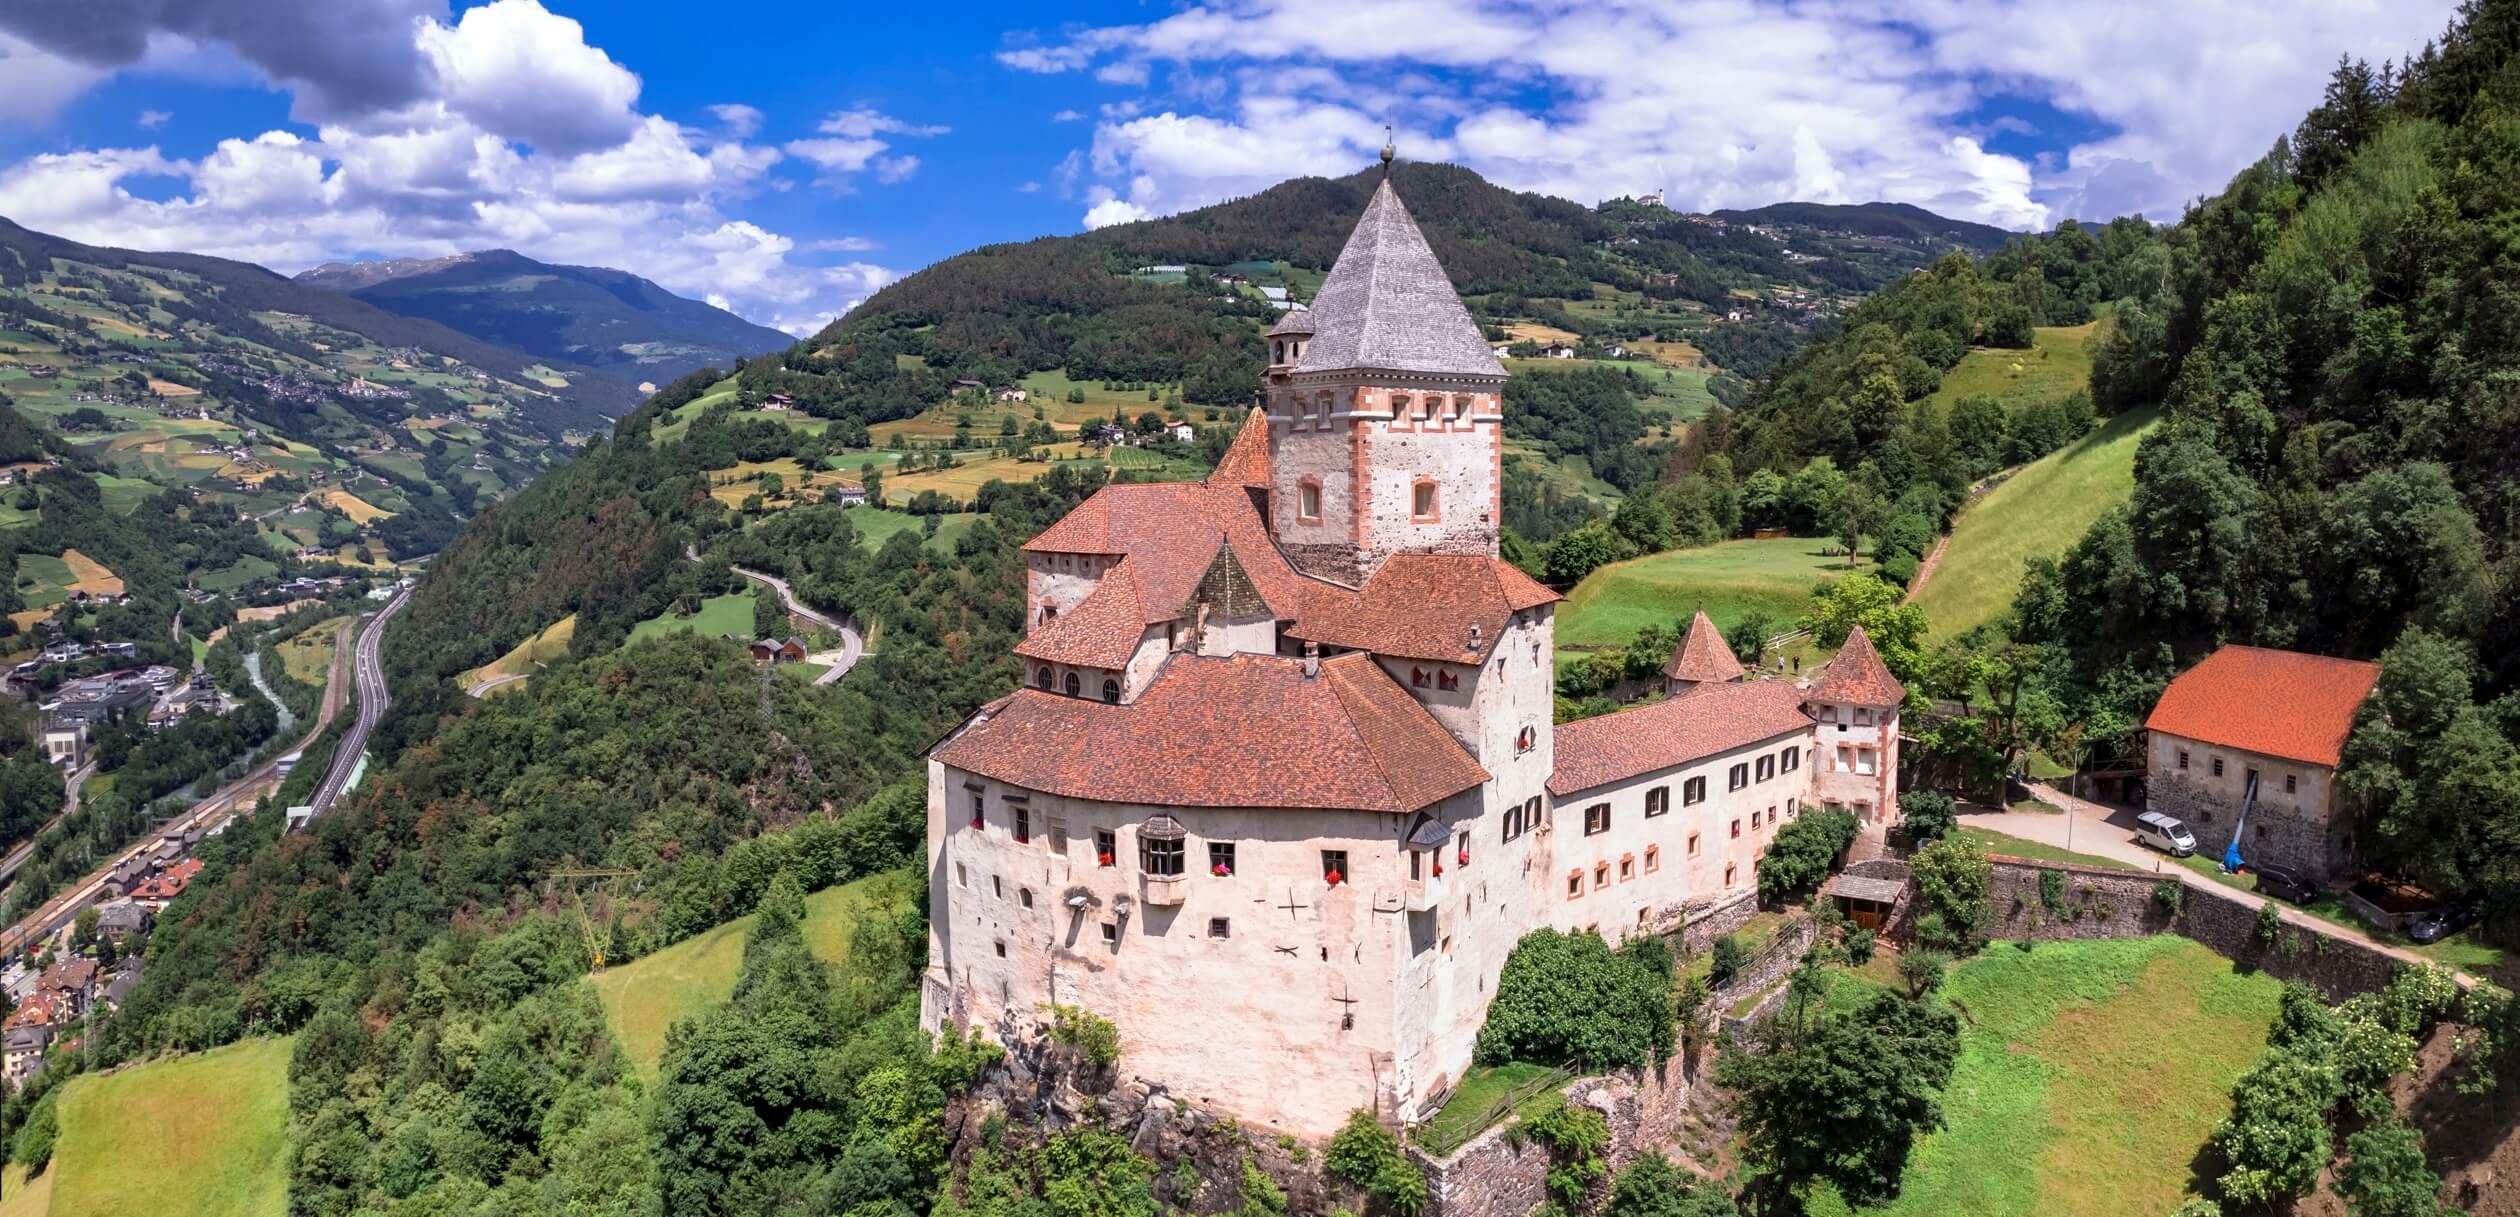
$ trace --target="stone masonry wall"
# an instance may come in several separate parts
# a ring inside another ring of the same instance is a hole
[[[1543,1203],[1551,1150],[1540,1142],[1513,1135],[1510,1120],[1477,1136],[1446,1159],[1435,1159],[1410,1146],[1406,1152],[1424,1170],[1429,1186],[1429,1217],[1527,1217]],[[1712,1059],[1693,1065],[1676,1058],[1650,1070],[1576,1079],[1563,1090],[1569,1100],[1601,1111],[1612,1135],[1606,1156],[1614,1171],[1642,1152],[1659,1150],[1673,1140],[1706,1095],[1696,1084]]]
[[[2241,962],[2284,980],[2303,980],[2333,1001],[2383,988],[2400,965],[2397,960],[2363,944],[2323,934],[2287,921],[2272,947],[2257,941],[2257,909],[2219,890],[2183,884],[2175,878],[2155,874],[1997,856],[1990,881],[1990,937],[2031,941],[2139,937],[2165,933],[2179,933],[2230,959]],[[2050,911],[2041,900],[2040,873],[2063,873],[2065,914]],[[2161,882],[2177,883],[2183,900],[2175,913],[2154,896]]]

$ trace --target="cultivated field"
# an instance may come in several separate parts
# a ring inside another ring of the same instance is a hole
[[[719,1006],[732,994],[753,917],[745,917],[643,958],[610,969],[592,979],[607,1017],[625,1053],[645,1077],[654,1078],[670,1024]],[[857,918],[872,909],[891,914],[908,908],[912,893],[910,876],[895,873],[873,876],[808,895],[804,933],[816,956],[835,966],[846,961]]]
[[[2158,1217],[2175,1209],[2189,1189],[2192,1166],[2214,1123],[2229,1112],[2229,1088],[2263,1048],[2281,988],[2270,976],[2246,972],[2187,938],[2043,942],[2030,950],[1999,942],[1954,970],[1944,992],[1962,1010],[1962,1052],[1943,1098],[1947,1126],[1919,1142],[1910,1158],[1901,1196],[1875,1213],[1911,1217]],[[1812,1217],[1832,1217],[1849,1211],[1832,1195],[1811,1205]]]
[[[278,1217],[287,1211],[286,1135],[290,1039],[263,1039],[71,1081],[60,1099],[60,1135],[53,1162],[51,1217],[127,1217],[135,1213],[185,1214],[189,1217]]]
[[[1685,624],[1694,612],[1703,608],[1719,628],[1728,628],[1753,611],[1766,611],[1785,630],[1796,616],[1808,609],[1814,587],[1848,571],[1846,558],[1828,541],[1814,537],[1768,540],[1737,540],[1691,549],[1669,551],[1602,567],[1576,586],[1556,613],[1556,642],[1562,656],[1570,650],[1625,646],[1650,624]]]
[[[297,681],[320,688],[327,683],[333,655],[336,630],[346,618],[336,617],[310,625],[296,635],[279,643],[274,647],[288,676]]]
[[[2061,557],[2108,509],[2125,503],[2132,493],[2134,457],[2141,437],[2159,418],[2158,410],[2146,409],[2117,416],[2078,442],[2025,466],[1962,513],[1957,520],[1941,562],[1916,597],[1937,636],[1951,637],[1997,618],[2008,609],[2018,588],[2025,561],[2034,556]]]

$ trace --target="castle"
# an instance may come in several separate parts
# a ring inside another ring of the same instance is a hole
[[[1505,373],[1388,180],[1374,194],[1310,309],[1290,311],[1270,332],[1266,396],[1202,483],[1108,485],[1028,544],[1026,686],[982,708],[931,751],[927,821],[931,925],[921,1020],[1020,1037],[1064,1004],[1117,1023],[1127,1072],[1260,1125],[1320,1135],[1360,1108],[1402,1123],[1428,1114],[1463,1074],[1504,961],[1519,939],[1539,927],[1620,936],[1727,929],[1752,911],[1757,860],[1779,826],[1815,803],[1848,807],[1875,833],[1894,820],[1900,689],[1859,629],[1825,671],[1802,682],[1749,680],[1702,613],[1671,661],[1666,700],[1561,727],[1552,724],[1554,593],[1499,558]]]

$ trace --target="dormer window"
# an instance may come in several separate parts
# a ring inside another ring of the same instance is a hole
[[[1036,669],[1035,680],[1036,687],[1043,691],[1049,691],[1053,686],[1053,671],[1046,665]]]
[[[1066,695],[1073,697],[1080,696],[1081,682],[1079,676],[1076,672],[1071,671],[1064,676],[1063,683],[1063,689]]]
[[[1457,691],[1459,687],[1459,678],[1457,674],[1447,671],[1439,671],[1437,675],[1437,687],[1439,691]]]
[[[1422,689],[1430,686],[1430,675],[1425,669],[1413,667],[1411,674],[1411,687]]]

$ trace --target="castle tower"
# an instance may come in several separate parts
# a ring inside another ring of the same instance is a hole
[[[1306,315],[1283,318],[1270,337],[1273,364],[1267,382],[1273,476],[1269,524],[1285,553],[1303,572],[1350,585],[1361,583],[1395,552],[1497,555],[1501,523],[1501,391],[1506,375],[1388,179],[1379,185]]]

